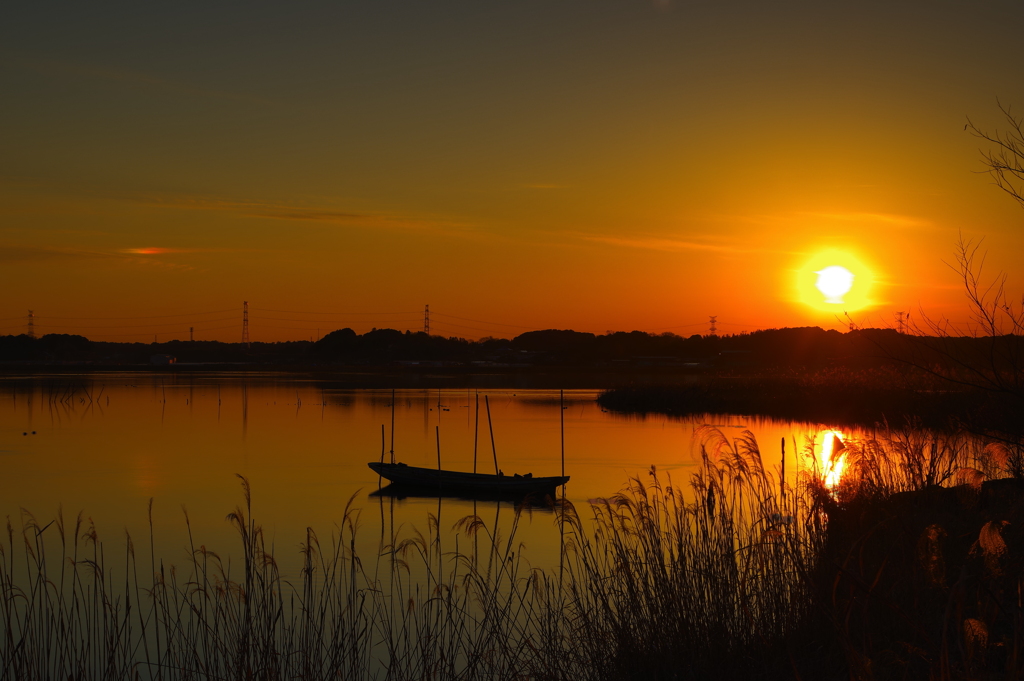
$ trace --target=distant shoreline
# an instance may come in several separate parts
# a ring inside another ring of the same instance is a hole
[[[831,370],[820,372],[781,370],[748,371],[659,367],[530,366],[521,367],[433,366],[370,366],[241,364],[227,363],[179,363],[170,365],[0,364],[0,379],[49,382],[90,381],[125,375],[217,381],[313,383],[334,390],[442,389],[447,390],[590,390],[600,392],[597,401],[603,409],[625,415],[658,414],[673,417],[712,413],[870,427],[886,421],[895,427],[911,420],[918,426],[944,430],[966,422],[999,429],[1008,426],[1005,415],[975,391],[947,389],[951,386],[899,381],[888,371]]]
[[[687,384],[697,379],[698,374],[691,370],[676,368],[655,368],[617,367],[608,368],[578,367],[497,367],[449,366],[445,367],[343,366],[311,366],[215,363],[179,363],[166,366],[135,365],[45,364],[11,364],[0,364],[0,379],[43,379],[76,376],[101,378],[105,375],[131,374],[161,376],[190,376],[207,378],[289,380],[318,381],[353,389],[466,388],[576,389],[607,390],[620,386],[661,384],[667,380],[677,384]]]
[[[597,400],[602,408],[619,413],[640,415],[653,414],[682,417],[705,413],[716,413],[753,416],[845,426],[872,427],[883,424],[896,428],[906,426],[946,431],[965,429],[976,433],[1003,434],[1016,432],[1020,427],[1019,418],[1010,401],[983,391],[908,384],[897,384],[883,380],[850,382],[847,375],[751,375],[743,376],[705,376],[686,385],[637,385],[612,388],[602,393]]]

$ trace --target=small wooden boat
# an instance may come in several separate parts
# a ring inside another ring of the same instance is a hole
[[[382,477],[396,484],[424,489],[431,488],[447,491],[458,491],[484,493],[522,494],[541,493],[553,490],[569,481],[569,476],[534,477],[530,475],[514,475],[470,473],[409,466],[402,463],[393,463],[369,462],[368,466]]]

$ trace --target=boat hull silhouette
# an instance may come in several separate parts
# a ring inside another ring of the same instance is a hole
[[[382,477],[398,485],[423,489],[435,489],[447,492],[453,491],[482,494],[509,494],[522,495],[552,491],[569,480],[569,476],[531,477],[459,472],[409,466],[407,464],[371,462],[367,465]]]

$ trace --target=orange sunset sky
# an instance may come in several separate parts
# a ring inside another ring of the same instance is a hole
[[[433,332],[475,338],[545,328],[705,333],[709,315],[717,315],[720,333],[812,324],[841,329],[844,310],[858,325],[892,325],[896,310],[967,319],[952,262],[958,235],[984,240],[990,272],[1005,271],[1015,292],[1023,282],[1024,211],[981,174],[980,140],[963,129],[968,118],[987,131],[1002,125],[996,101],[1024,109],[1024,4],[1010,1],[611,1],[421,2],[383,0],[371,2],[20,3],[5,10],[0,45],[0,333],[20,333],[32,308],[39,332],[79,333],[98,340],[188,339],[240,340],[242,300],[250,301],[252,340],[304,339],[339,327],[421,329],[423,304],[431,305]],[[857,278],[845,305],[807,301],[816,268],[845,264]]]

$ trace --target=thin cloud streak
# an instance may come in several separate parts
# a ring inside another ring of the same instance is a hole
[[[657,237],[627,238],[623,237],[586,235],[580,237],[587,241],[622,247],[669,252],[703,251],[734,254],[763,253],[780,253],[781,251],[753,248],[744,248],[728,245],[722,245]]]
[[[914,228],[932,228],[936,225],[931,221],[904,215],[879,213],[849,212],[851,213],[796,213],[802,216],[848,222],[869,222],[880,223],[895,227]]]
[[[817,220],[835,222],[880,224],[911,229],[927,228],[932,229],[937,226],[932,221],[907,215],[863,212],[806,212],[798,211],[778,214],[759,214],[751,215],[717,214],[708,216],[709,220],[720,223],[743,224],[761,226],[772,226]]]
[[[130,199],[135,202],[154,207],[166,207],[191,210],[234,213],[240,216],[296,222],[333,224],[357,227],[420,231],[433,230],[452,235],[465,235],[474,229],[474,225],[432,217],[407,216],[327,210],[322,207],[312,207],[256,202],[245,202],[217,199],[200,199],[188,197],[143,197]]]
[[[184,249],[149,247],[145,248],[132,248],[109,250],[90,248],[13,245],[0,245],[0,263],[10,265],[39,263],[82,262],[100,260],[113,261],[146,266],[155,266],[173,269],[193,269],[188,265],[147,257],[149,255],[190,253],[216,249]]]
[[[142,247],[138,248],[133,248],[121,249],[119,252],[127,254],[142,255],[152,255],[171,254],[199,252],[206,249],[176,248],[159,247]]]
[[[315,206],[255,201],[243,201],[204,196],[169,194],[150,192],[106,192],[97,188],[84,193],[80,187],[74,188],[47,182],[37,182],[39,187],[58,191],[68,198],[86,202],[94,202],[98,199],[132,204],[149,208],[185,210],[231,214],[239,217],[275,220],[298,223],[332,225],[364,229],[381,229],[410,232],[428,232],[432,234],[473,240],[501,238],[498,234],[484,230],[481,224],[434,215],[406,215],[391,213],[360,212],[340,210],[322,205]],[[14,228],[0,226],[0,233]],[[0,185],[4,184],[5,177],[0,176]],[[85,233],[79,230],[72,230],[68,233]],[[108,234],[91,230],[90,234]]]

